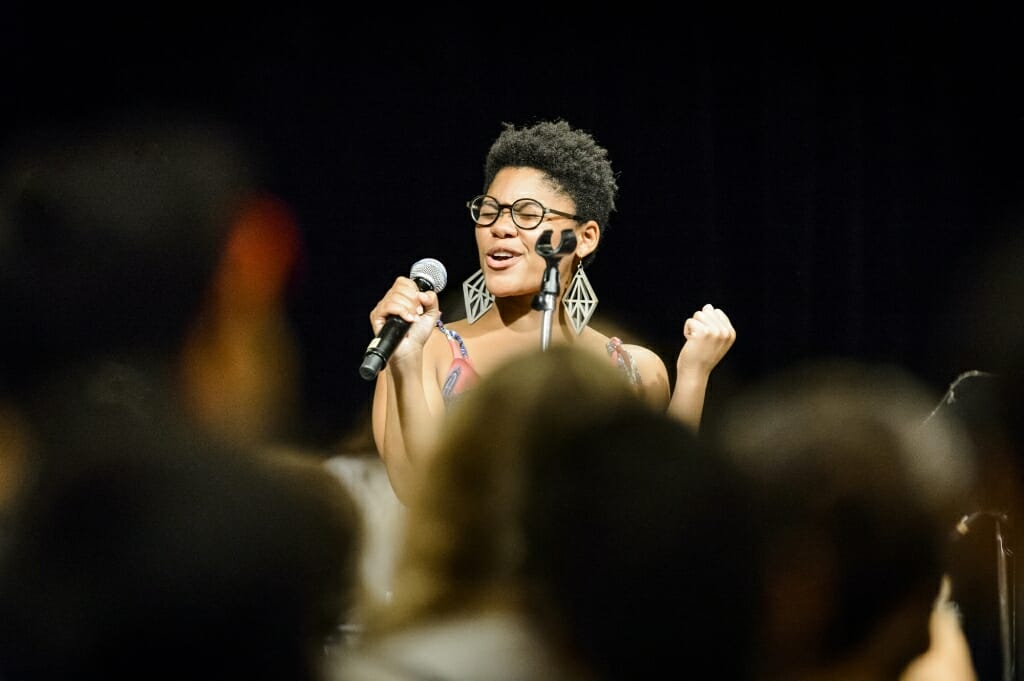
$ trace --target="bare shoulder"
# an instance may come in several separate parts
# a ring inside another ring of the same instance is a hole
[[[627,355],[631,361],[639,377],[637,388],[640,394],[653,405],[660,408],[666,408],[670,395],[670,387],[668,371],[662,358],[654,351],[643,345],[627,343],[621,343],[620,351]],[[602,348],[607,348],[611,337],[595,330],[595,336],[600,337]]]
[[[450,346],[448,337],[440,329],[436,329],[428,338],[424,346],[424,361],[425,369],[432,371],[435,375],[439,372],[446,370],[453,356]],[[450,325],[444,325],[450,329]]]
[[[667,409],[671,395],[670,382],[666,365],[659,355],[647,347],[635,344],[623,344],[623,349],[627,351],[632,357],[640,379],[639,391],[645,400],[657,409]]]
[[[662,358],[651,349],[641,345],[624,343],[622,347],[630,354],[645,384],[649,384],[654,381],[667,380],[668,375],[667,368]]]
[[[629,355],[645,383],[662,376],[667,377],[666,365],[660,356],[648,347],[641,345],[622,342],[620,348]],[[588,345],[607,353],[612,337],[589,326],[581,337]]]

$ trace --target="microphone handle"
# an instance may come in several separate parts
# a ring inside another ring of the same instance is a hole
[[[379,348],[383,347],[392,349],[398,345],[408,330],[410,323],[400,317],[391,314],[380,333],[371,343],[367,349],[359,371],[361,376],[366,380],[373,380],[384,367],[389,357],[390,351],[387,355]]]

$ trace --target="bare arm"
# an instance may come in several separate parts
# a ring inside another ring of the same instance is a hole
[[[710,374],[734,343],[736,332],[724,311],[707,304],[684,323],[684,343],[677,358],[677,370],[676,383],[668,407],[668,412],[696,430],[700,427]]]
[[[628,345],[627,349],[632,360],[635,364],[641,379],[639,394],[651,407],[657,410],[665,410],[669,402],[670,394],[670,385],[668,373],[665,363],[659,355],[648,348],[638,345]]]
[[[371,312],[370,318],[374,333],[378,333],[389,315],[397,315],[411,322],[408,333],[392,354],[385,369],[378,374],[373,400],[372,415],[374,440],[396,495],[403,503],[407,500],[425,456],[433,445],[444,411],[444,407],[428,343],[440,314],[436,294],[431,291],[421,292],[411,279],[399,277],[386,295]]]

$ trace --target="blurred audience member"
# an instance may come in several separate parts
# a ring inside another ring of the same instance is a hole
[[[745,473],[758,493],[767,587],[761,600],[759,679],[778,680],[935,678],[914,675],[944,669],[943,679],[974,679],[970,656],[943,589],[951,533],[972,498],[975,460],[965,433],[939,414],[924,428],[935,401],[915,378],[897,368],[842,360],[820,360],[785,370],[736,396],[717,425],[714,437]]]
[[[0,348],[7,357],[17,357],[1,376],[13,391],[42,372],[58,375],[78,361],[100,356],[146,364],[180,399],[185,411],[214,433],[248,442],[293,441],[302,432],[301,353],[287,310],[288,293],[301,263],[301,234],[287,205],[264,189],[262,161],[239,129],[214,117],[160,110],[130,112],[24,132],[5,146],[0,245],[0,302],[10,323]]]
[[[707,452],[687,425],[642,401],[609,362],[566,345],[515,357],[486,378],[451,409],[438,447],[411,497],[391,604],[369,610],[362,639],[340,660],[336,679],[620,679],[659,678],[683,669],[708,670],[718,678],[748,678],[758,587],[758,565],[747,495],[725,459]]]
[[[50,402],[54,394],[68,394],[72,375],[84,392],[90,384],[88,369],[112,373],[111,365],[122,367],[126,374],[146,374],[144,392],[178,396],[175,380],[177,354],[219,259],[222,241],[249,182],[247,167],[237,153],[234,140],[222,130],[191,119],[135,119],[131,116],[113,121],[63,122],[10,134],[2,149],[0,175],[0,308],[6,332],[0,336],[0,410],[6,433],[0,447],[5,476],[4,511],[10,513],[34,478],[59,472],[68,462],[58,449],[34,447],[32,441],[43,437],[55,421]],[[180,412],[175,400],[165,399],[161,404]]]
[[[313,446],[305,418],[301,387],[302,353],[289,316],[288,302],[303,267],[301,231],[288,205],[265,190],[265,162],[238,128],[214,117],[160,110],[129,113],[11,135],[5,149],[0,222],[0,301],[10,333],[0,340],[0,353],[18,360],[0,370],[0,388],[18,404],[42,375],[60,375],[78,362],[103,357],[146,369],[162,389],[174,394],[183,413],[220,438],[323,460],[336,451]],[[353,461],[345,457],[328,468],[372,514],[389,504],[393,491],[362,485],[363,471],[337,475]],[[15,481],[24,469],[14,451],[0,457],[8,481]],[[18,485],[12,482],[0,489],[0,501],[12,496]],[[370,540],[375,547],[393,540],[377,536],[375,522]],[[388,575],[366,575],[378,591]]]
[[[321,666],[354,599],[361,527],[355,503],[318,464],[306,458],[275,457],[206,439],[180,421],[166,420],[167,410],[139,395],[150,389],[144,376],[129,375],[119,366],[89,372],[90,392],[70,381],[71,393],[48,395],[53,426],[35,439],[36,447],[64,465],[37,479],[26,499],[0,571],[0,678],[30,681],[68,679],[290,679],[308,681],[322,678]]]
[[[244,344],[275,326],[255,300],[269,301],[294,253],[277,253],[279,241],[269,235],[291,224],[255,193],[251,166],[240,138],[228,127],[188,115],[158,112],[49,128],[17,137],[4,151],[0,190],[0,304],[7,331],[0,341],[0,422],[5,430],[0,449],[3,472],[19,476],[4,485],[10,564],[5,566],[10,626],[25,649],[6,646],[4,663],[27,674],[91,656],[98,669],[108,667],[104,646],[118,647],[122,626],[140,625],[132,610],[196,620],[188,625],[214,638],[218,622],[207,622],[210,606],[236,588],[258,602],[259,564],[249,561],[228,570],[212,566],[228,556],[210,551],[209,543],[219,541],[248,561],[248,551],[289,554],[278,571],[307,584],[280,584],[307,600],[282,604],[280,645],[258,652],[268,659],[294,651],[295,635],[323,650],[314,626],[300,627],[288,608],[309,612],[338,602],[323,590],[347,588],[352,571],[336,552],[357,551],[358,526],[351,526],[351,499],[317,457],[256,448],[272,438],[272,431],[254,428],[261,418],[276,423],[276,414],[251,415],[274,403],[262,398],[287,385],[249,391],[267,376],[280,378],[290,362],[248,362],[261,354]],[[142,588],[154,568],[130,553],[152,526],[153,553],[164,545],[170,560],[161,570],[194,574],[198,591],[183,593],[179,613],[158,597],[160,588],[175,585],[154,579],[152,593]],[[61,558],[60,545],[51,543],[77,521],[70,511],[82,498],[97,502],[96,524],[111,518],[107,536],[96,535],[97,548],[68,546],[66,563],[48,568],[38,562]],[[64,627],[47,595],[51,590],[86,599],[71,637],[92,629],[104,640],[60,642]],[[199,347],[222,348],[238,342],[225,354],[236,365],[221,380],[191,381]],[[156,490],[154,500],[134,499],[129,492],[154,486],[156,478],[199,475],[205,470],[215,488]],[[117,572],[118,551],[130,556],[123,569],[128,591],[106,605],[107,584],[79,574]],[[209,527],[194,528],[203,519],[183,512],[191,503],[220,498],[224,508],[208,512]],[[322,557],[300,551],[292,541],[316,541],[306,528],[322,530]],[[225,593],[207,594],[203,581],[208,567],[222,576]],[[231,627],[243,617],[226,611],[220,636],[237,637]],[[225,391],[222,399],[198,400],[196,385]],[[328,574],[319,582],[301,571],[307,558]],[[118,404],[118,414],[91,415],[90,404]],[[244,449],[252,456],[229,463],[215,452]],[[199,332],[213,328],[248,329],[252,336]],[[306,523],[305,513],[336,512],[340,515]],[[237,305],[215,305],[230,290],[238,291]],[[99,620],[127,618],[108,630]],[[250,284],[233,289],[226,283],[238,279]],[[122,510],[139,516],[115,521]],[[257,365],[275,368],[256,377]],[[213,457],[204,470],[200,453]],[[338,625],[347,610],[330,618]],[[33,667],[48,654],[54,661]],[[290,517],[303,522],[289,529]],[[305,491],[289,493],[292,483]]]
[[[103,358],[132,361],[173,386],[180,350],[220,261],[228,231],[249,190],[248,167],[227,131],[192,120],[128,118],[102,121],[23,135],[6,150],[0,210],[0,305],[10,323],[0,346],[7,359],[3,377],[8,390],[30,389],[42,375],[59,376],[78,363]]]

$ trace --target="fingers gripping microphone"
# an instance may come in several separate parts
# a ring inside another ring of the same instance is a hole
[[[384,367],[394,350],[404,338],[410,325],[409,322],[396,315],[389,315],[379,334],[370,343],[366,349],[359,371],[361,377],[368,381],[373,380]],[[447,283],[447,272],[442,263],[432,258],[426,258],[413,263],[409,277],[415,281],[420,291],[434,291],[440,293]]]

